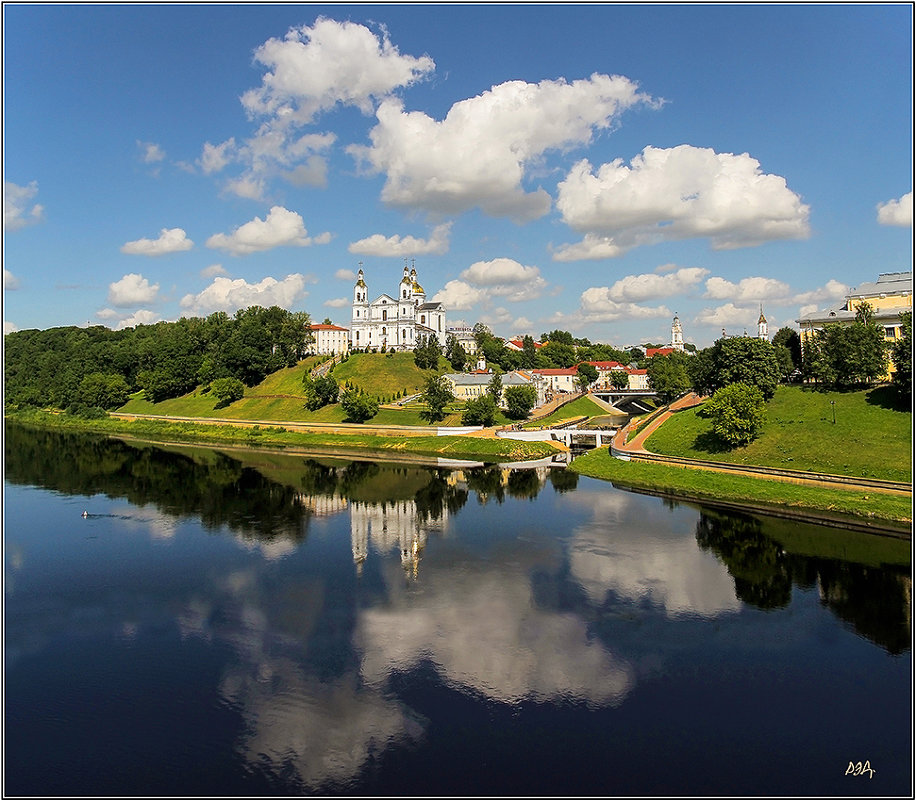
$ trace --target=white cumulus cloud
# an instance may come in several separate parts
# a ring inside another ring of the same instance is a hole
[[[159,321],[161,319],[158,314],[150,310],[140,309],[131,315],[120,320],[115,328],[119,330],[134,327],[138,325],[149,325]]]
[[[134,255],[157,256],[189,250],[193,247],[193,241],[188,238],[186,232],[180,228],[167,229],[163,228],[158,238],[154,240],[143,238],[125,243],[120,249],[122,253]]]
[[[227,275],[227,272],[221,264],[217,263],[209,266],[200,271],[201,277],[208,278]]]
[[[109,284],[108,302],[117,307],[129,307],[153,302],[156,298],[159,290],[159,284],[152,284],[140,274],[131,273],[125,275],[118,281]]]
[[[283,39],[271,38],[255,50],[254,60],[268,68],[260,87],[247,91],[241,101],[249,113],[273,116],[297,124],[310,123],[318,113],[332,108],[338,104],[355,106],[365,113],[371,113],[374,101],[386,96],[399,87],[407,86],[423,78],[434,70],[435,64],[429,56],[414,57],[401,54],[383,32],[381,38],[363,25],[319,17],[313,25],[291,28]]]
[[[179,303],[182,309],[195,315],[208,314],[215,311],[232,312],[255,305],[267,308],[274,305],[290,310],[295,303],[305,297],[306,278],[301,274],[290,274],[280,281],[268,276],[256,283],[250,283],[242,279],[231,279],[221,276],[216,277],[208,287],[198,294],[186,294]]]
[[[399,100],[389,99],[380,104],[370,146],[351,146],[347,150],[371,172],[387,174],[381,200],[393,206],[456,214],[478,206],[488,215],[525,221],[541,217],[550,210],[550,197],[542,188],[528,193],[521,185],[528,169],[548,151],[590,143],[595,132],[615,125],[622,112],[633,105],[654,102],[625,77],[595,74],[585,81],[546,80],[536,84],[516,80],[495,86],[478,96],[455,103],[441,122],[419,111],[407,112]]]
[[[487,298],[487,292],[472,286],[466,282],[458,280],[451,280],[438,292],[433,296],[432,301],[442,303],[448,310],[467,310]]]
[[[603,297],[616,303],[638,302],[650,299],[666,297],[687,293],[709,273],[708,269],[696,267],[687,267],[673,270],[665,274],[649,273],[625,276],[609,287],[599,287],[590,289],[594,291],[592,297]]]
[[[900,199],[894,200],[890,200],[877,206],[877,219],[880,224],[907,227],[912,227],[913,223],[913,195],[912,191],[903,195]]]
[[[4,320],[3,325],[3,331],[4,335],[15,332],[19,330],[18,326],[13,322]]]
[[[612,258],[638,246],[659,242],[708,237],[714,250],[748,247],[775,240],[806,238],[809,233],[809,209],[781,176],[763,173],[759,162],[747,154],[716,153],[713,149],[682,145],[667,149],[647,147],[627,165],[620,158],[594,169],[587,160],[580,160],[558,186],[557,207],[567,225],[584,234],[582,242],[558,248],[554,255],[555,260]]]
[[[402,237],[398,235],[387,237],[381,234],[376,234],[353,243],[348,246],[349,252],[356,254],[369,255],[381,257],[398,257],[435,254],[440,255],[448,252],[451,223],[445,223],[434,228],[428,239],[422,239],[409,235]]]
[[[728,326],[737,326],[746,328],[750,325],[756,325],[758,311],[752,307],[740,307],[730,302],[715,308],[702,310],[695,319],[698,323],[723,327]]]
[[[585,290],[580,296],[580,307],[574,318],[581,320],[583,324],[598,322],[608,322],[629,319],[640,319],[664,317],[670,317],[671,313],[667,306],[644,306],[628,300],[613,299],[611,287],[593,287]]]
[[[30,224],[40,222],[43,218],[43,205],[31,203],[38,192],[38,184],[34,180],[26,186],[21,186],[4,180],[3,225],[5,230],[12,231],[20,229]]]
[[[744,278],[737,283],[715,276],[707,279],[705,297],[713,299],[729,299],[739,302],[745,302],[783,299],[791,296],[791,289],[789,285],[776,279],[757,276]]]
[[[3,270],[3,290],[15,290],[20,288],[20,284],[19,280],[12,272],[5,268]]]
[[[355,280],[357,274],[352,270],[343,268],[337,270],[334,275],[335,279],[349,281]]]
[[[324,306],[332,308],[342,308],[350,306],[351,302],[346,298],[336,298],[327,300],[323,304]]]
[[[314,238],[308,236],[302,217],[296,213],[280,206],[273,206],[265,219],[257,217],[235,229],[231,234],[215,234],[206,241],[207,247],[223,250],[235,255],[244,255],[283,246],[293,246],[300,247],[329,242],[330,234],[326,233]]]
[[[205,142],[203,146],[202,154],[198,162],[202,170],[205,174],[209,174],[221,171],[231,160],[236,149],[234,137],[218,145],[214,145],[209,142]]]

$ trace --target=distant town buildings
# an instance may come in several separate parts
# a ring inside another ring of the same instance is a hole
[[[413,350],[422,338],[434,337],[441,345],[445,345],[446,319],[446,310],[440,302],[427,302],[425,290],[419,283],[416,268],[411,269],[405,264],[402,278],[395,295],[381,294],[371,301],[363,270],[360,266],[354,288],[351,312],[350,345],[353,350],[391,350],[400,351]]]

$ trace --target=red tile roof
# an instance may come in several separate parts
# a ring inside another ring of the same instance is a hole
[[[311,324],[311,330],[315,331],[319,330],[340,331],[348,331],[348,329],[331,324]]]

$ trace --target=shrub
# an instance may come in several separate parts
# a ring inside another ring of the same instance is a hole
[[[345,413],[347,421],[360,423],[364,422],[377,414],[379,409],[378,401],[372,396],[353,390],[348,390],[341,395],[340,399],[341,407]]]
[[[217,403],[215,408],[223,408],[242,398],[244,394],[244,385],[239,379],[233,378],[219,378],[211,382],[211,391],[217,399]]]

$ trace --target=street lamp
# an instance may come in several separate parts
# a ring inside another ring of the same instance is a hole
[[[831,399],[830,404],[832,408],[833,418],[833,424],[837,423],[836,422],[836,414],[835,407],[836,401],[832,400]]]

